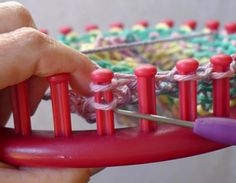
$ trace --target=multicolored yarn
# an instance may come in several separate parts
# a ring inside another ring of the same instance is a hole
[[[161,42],[154,44],[150,44],[143,46],[113,50],[88,54],[89,58],[95,61],[101,67],[110,69],[116,74],[111,85],[97,85],[91,84],[92,91],[102,91],[112,87],[115,100],[109,104],[98,104],[94,102],[93,98],[86,98],[77,94],[72,91],[70,92],[71,106],[71,110],[81,115],[87,120],[92,121],[95,119],[95,108],[106,110],[115,108],[117,106],[127,106],[135,104],[137,99],[136,92],[136,78],[132,74],[134,67],[141,64],[148,63],[155,65],[159,69],[156,78],[159,84],[156,84],[156,91],[158,103],[157,109],[162,112],[167,110],[171,111],[171,115],[176,115],[178,110],[177,103],[178,103],[177,92],[177,81],[198,80],[198,93],[197,97],[198,109],[198,113],[205,114],[212,110],[212,102],[211,89],[212,91],[211,79],[216,79],[230,77],[230,93],[232,105],[236,95],[236,78],[235,74],[236,68],[235,59],[233,55],[233,61],[229,71],[222,73],[216,73],[212,72],[212,68],[208,61],[210,56],[220,53],[223,53],[231,55],[236,52],[236,33],[230,34],[223,30],[207,36],[193,37],[188,39],[174,40],[166,42]],[[153,40],[193,34],[210,33],[210,29],[206,29],[195,31],[186,25],[179,28],[172,28],[162,22],[154,27],[145,27],[141,25],[136,25],[131,29],[113,28],[108,31],[103,33],[97,29],[91,30],[86,34],[79,35],[72,31],[66,34],[61,34],[59,38],[60,41],[82,52],[87,50],[99,48],[139,42],[140,41],[152,42]],[[178,75],[174,67],[176,62],[181,59],[195,57],[201,63],[195,75]],[[163,114],[168,116],[167,111]]]

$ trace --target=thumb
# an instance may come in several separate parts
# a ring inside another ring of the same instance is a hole
[[[38,168],[22,167],[18,168],[18,169],[6,164],[0,162],[0,182],[9,183],[23,183],[21,182],[28,183],[59,183],[57,182],[64,183],[84,183],[88,182],[91,175],[90,170],[89,168]]]

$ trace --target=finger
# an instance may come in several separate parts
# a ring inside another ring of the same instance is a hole
[[[0,3],[0,20],[1,24],[0,29],[0,33],[3,33],[15,30],[16,29],[23,27],[35,27],[35,24],[28,10],[21,4],[17,2],[11,1],[7,1],[9,2]],[[37,78],[36,81],[39,85],[39,87],[36,87],[37,89],[36,91],[35,86],[30,86],[34,84],[36,79],[32,79],[32,81],[29,86],[30,90],[30,97],[33,97],[30,101],[30,105],[33,113],[35,108],[38,104],[40,100],[40,98],[43,94],[42,92],[48,87],[44,84],[41,78]],[[0,114],[1,118],[0,125],[2,125],[6,122],[9,117],[10,113],[10,104],[9,99],[8,92],[4,91],[0,91],[1,92],[0,96],[0,100],[2,105],[0,107]]]
[[[8,86],[16,84],[31,77],[33,75],[41,77],[47,77],[59,73],[71,73],[71,81],[72,87],[78,91],[83,94],[89,94],[90,92],[89,88],[90,76],[91,72],[95,69],[95,65],[85,56],[78,52],[62,44],[55,41],[44,34],[34,29],[28,28],[22,28],[12,32],[0,35],[0,78],[7,78],[0,81],[0,89],[4,88]]]
[[[0,162],[0,171],[2,168],[7,169],[5,168],[11,169],[15,169],[15,167],[11,165],[3,163],[4,162]],[[0,182],[1,182],[1,181],[0,180]]]
[[[47,79],[45,78],[34,76],[32,76],[29,80],[28,84],[29,84],[28,90],[29,96],[29,102],[30,114],[33,115],[45,93],[47,89],[49,84],[48,83]]]
[[[22,27],[35,27],[35,26],[34,22],[28,10],[21,4],[17,2],[11,1],[10,2],[0,3],[0,20],[1,24],[0,29],[0,33],[3,33],[12,31]]]
[[[48,45],[48,47],[44,50],[42,55],[40,56],[40,60],[38,61],[36,70],[35,71],[35,75],[43,77],[45,77],[58,73],[68,72],[71,73],[70,82],[71,85],[73,89],[77,91],[81,94],[83,95],[87,95],[91,94],[90,91],[89,84],[91,80],[90,79],[91,72],[96,68],[96,65],[89,60],[86,56],[64,45],[53,40],[51,40],[51,41]]]
[[[64,183],[85,183],[89,181],[90,174],[89,169],[85,168],[57,168],[53,169],[47,168],[34,168],[16,169],[4,168],[0,168],[0,182],[9,183],[13,183],[11,182],[18,183],[23,183],[21,182],[28,183],[59,183],[57,182]]]

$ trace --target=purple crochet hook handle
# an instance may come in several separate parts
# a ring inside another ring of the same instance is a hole
[[[215,117],[208,117],[206,118],[200,118],[196,119],[195,124],[194,122],[193,132],[201,136],[214,141],[230,145],[236,145],[236,119],[223,118]]]

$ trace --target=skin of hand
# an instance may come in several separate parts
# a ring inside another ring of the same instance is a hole
[[[54,40],[37,30],[30,14],[22,5],[16,2],[8,2],[4,3],[0,3],[0,20],[1,24],[0,29],[0,99],[0,117],[1,115],[0,124],[1,126],[5,125],[11,113],[11,110],[9,98],[9,86],[16,84],[28,79],[29,89],[30,108],[32,116],[42,97],[48,86],[48,82],[45,77],[59,73],[70,73],[70,84],[73,89],[81,94],[86,95],[90,95],[89,85],[91,72],[95,69],[95,65],[84,55]],[[98,169],[88,168],[39,168],[15,167],[0,162],[0,183],[8,183],[12,182],[17,183],[35,183],[39,182],[50,183],[81,183],[88,182],[91,175],[95,173]]]

